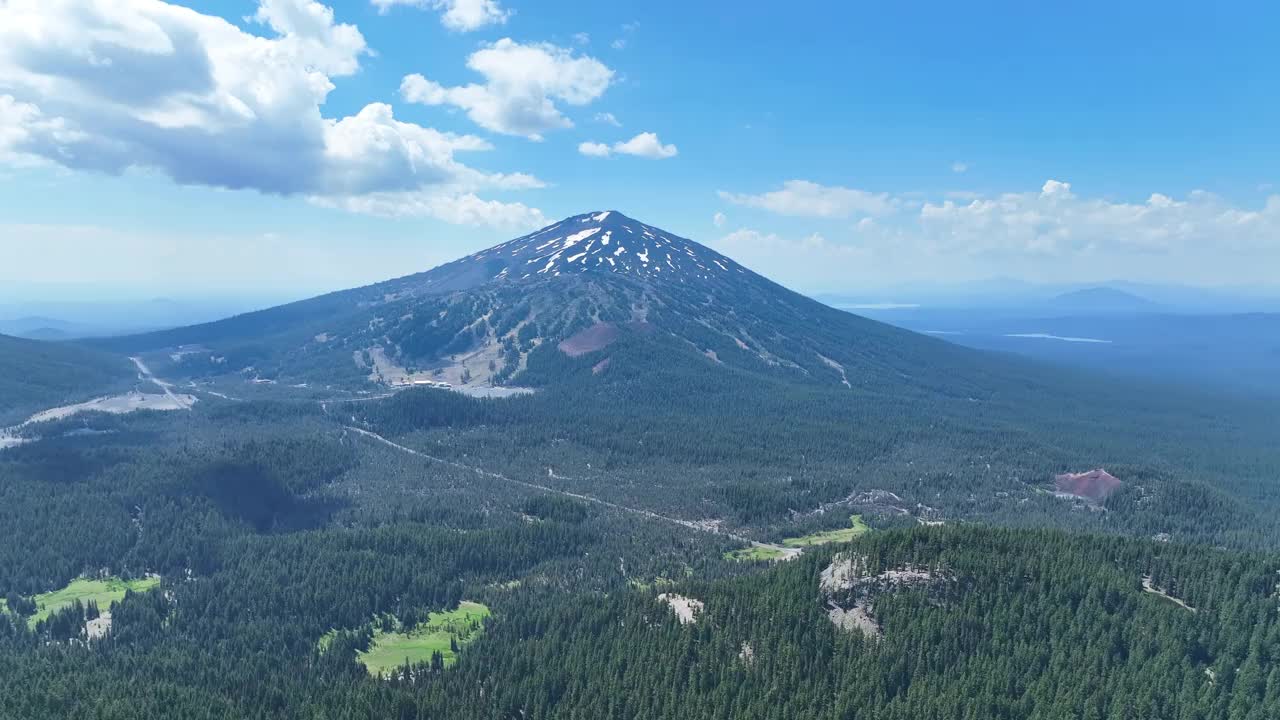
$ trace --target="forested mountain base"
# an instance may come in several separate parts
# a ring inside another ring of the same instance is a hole
[[[1280,540],[1280,498],[1273,490],[1280,475],[1280,427],[1272,422],[1273,408],[1261,403],[1209,403],[1193,392],[1164,392],[1145,386],[1090,386],[1090,378],[1066,375],[1074,384],[1051,390],[1016,383],[980,394],[937,395],[896,385],[838,392],[719,369],[692,357],[687,364],[653,362],[651,343],[621,341],[610,349],[609,383],[592,382],[591,368],[602,356],[532,358],[530,370],[548,381],[546,391],[496,403],[433,390],[408,390],[384,401],[347,406],[363,426],[436,455],[550,483],[556,487],[696,520],[715,519],[761,540],[839,527],[852,511],[885,525],[975,518],[998,523],[1167,536],[1241,548],[1274,548]],[[1055,475],[1104,466],[1124,481],[1119,491],[1101,503],[1077,502],[1052,493]]]

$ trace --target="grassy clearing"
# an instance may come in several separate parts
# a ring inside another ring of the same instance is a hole
[[[463,601],[456,610],[430,614],[428,621],[420,624],[410,632],[396,631],[392,632],[376,631],[368,651],[357,654],[357,658],[373,676],[383,676],[402,666],[407,662],[413,664],[430,662],[434,653],[440,652],[447,668],[456,662],[457,655],[452,648],[454,640],[459,649],[483,632],[483,620],[491,615],[489,608],[479,603]]]
[[[727,560],[743,562],[760,561],[772,561],[780,558],[784,555],[779,549],[761,546],[750,546],[725,553],[724,557]]]
[[[800,548],[839,542],[848,542],[859,536],[869,532],[871,528],[867,526],[859,515],[850,516],[851,527],[842,529],[829,531],[793,538],[784,539],[782,543],[785,547]]]
[[[112,603],[123,600],[127,591],[140,592],[149,591],[159,586],[161,580],[157,577],[149,577],[132,580],[123,580],[115,577],[104,579],[78,579],[73,581],[65,588],[33,597],[37,610],[28,620],[30,626],[34,628],[36,624],[78,600],[82,603],[96,602],[101,610],[107,611]],[[7,611],[7,604],[0,599],[0,611]]]

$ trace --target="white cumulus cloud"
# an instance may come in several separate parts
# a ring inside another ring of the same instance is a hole
[[[401,95],[406,101],[428,105],[448,105],[464,109],[473,122],[491,131],[541,140],[544,133],[574,126],[557,105],[557,101],[577,106],[585,105],[601,97],[613,81],[614,72],[595,58],[575,55],[572,50],[545,43],[523,44],[504,38],[477,51],[468,58],[467,67],[484,77],[485,82],[453,87],[446,87],[419,74],[406,75],[401,84]]]
[[[506,23],[513,12],[503,8],[497,0],[372,0],[373,5],[377,7],[380,13],[386,13],[393,7],[399,5],[433,9],[441,12],[441,22],[447,29],[463,32],[476,30],[488,25]]]
[[[1073,197],[1071,190],[1071,184],[1067,182],[1063,182],[1049,178],[1042,187],[1041,194],[1042,198],[1056,198],[1069,199]]]
[[[596,157],[608,157],[614,153],[623,154],[653,159],[666,159],[674,157],[678,154],[678,149],[674,144],[664,145],[655,133],[646,132],[637,135],[629,140],[617,142],[612,146],[597,142],[583,142],[578,147],[580,154]]]
[[[675,157],[678,153],[677,147],[673,144],[663,145],[656,133],[646,132],[639,134],[627,141],[615,144],[614,151],[621,154],[625,154],[654,159],[665,159]]]
[[[253,19],[278,33],[281,43],[294,46],[295,55],[322,72],[336,76],[350,75],[358,71],[358,58],[368,50],[362,35],[354,25],[336,23],[332,9],[313,0],[261,0]]]
[[[369,49],[357,27],[337,22],[331,9],[313,0],[261,0],[251,20],[262,26],[268,37],[251,34],[222,19],[159,0],[10,0],[0,3],[0,160],[23,163],[44,162],[76,170],[121,173],[134,168],[161,172],[179,183],[304,196],[333,203],[373,193],[437,193],[450,198],[505,185],[507,176],[480,172],[461,163],[456,154],[490,149],[479,137],[447,133],[397,120],[390,105],[373,102],[349,117],[325,118],[320,109],[337,79],[355,74]]]
[[[1235,284],[1274,282],[1274,267],[1280,267],[1280,194],[1269,197],[1261,207],[1244,207],[1211,193],[1196,190],[1179,197],[1156,192],[1137,202],[1082,195],[1066,181],[1050,179],[1036,190],[998,194],[947,194],[932,200],[914,193],[882,193],[844,188],[834,195],[811,184],[788,183],[782,191],[761,196],[722,195],[739,204],[762,208],[782,215],[840,219],[864,212],[857,222],[821,236],[805,235],[801,227],[786,236],[743,229],[721,238],[721,248],[749,266],[763,268],[776,278],[809,286],[852,287],[851,283],[875,283],[886,278],[935,280],[941,273],[952,279],[983,279],[999,272],[1048,281],[1095,281],[1101,278],[1124,277],[1140,280]]]
[[[606,144],[594,142],[583,142],[577,147],[581,154],[593,157],[608,157],[611,153],[611,148]]]
[[[951,200],[923,203],[918,214],[921,237],[934,247],[977,253],[1032,253],[1055,256],[1117,252],[1154,254],[1267,248],[1280,252],[1280,197],[1271,197],[1263,208],[1249,211],[1208,192],[1194,191],[1181,200],[1155,192],[1144,202],[1127,202],[1077,196],[1069,183],[1051,179],[1037,192],[1009,193],[957,203]]]

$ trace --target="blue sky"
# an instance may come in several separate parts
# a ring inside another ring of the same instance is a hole
[[[511,0],[221,0],[217,3],[122,0],[94,10],[87,0],[0,1],[0,249],[8,259],[0,273],[11,294],[63,292],[161,294],[249,292],[302,295],[419,271],[578,211],[614,209],[708,244],[799,290],[824,291],[1010,276],[1039,282],[1133,280],[1224,285],[1274,283],[1280,261],[1280,55],[1274,35],[1280,9],[1269,3],[792,3],[689,2],[600,3]]]

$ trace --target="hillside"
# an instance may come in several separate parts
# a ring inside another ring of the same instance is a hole
[[[17,422],[36,412],[53,406],[82,401],[129,387],[137,372],[127,358],[75,345],[23,339],[0,335],[0,427]]]

